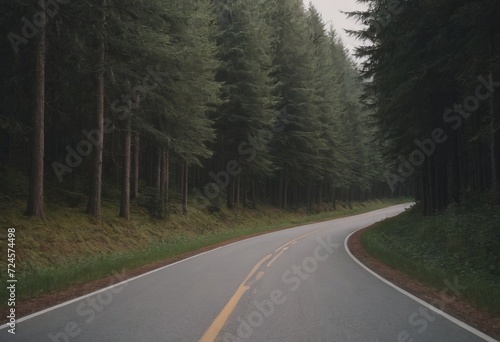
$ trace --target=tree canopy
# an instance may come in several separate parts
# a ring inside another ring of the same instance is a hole
[[[61,191],[79,192],[88,195],[87,213],[99,221],[102,196],[114,200],[113,193],[120,192],[120,216],[130,219],[131,200],[148,207],[154,215],[164,217],[172,201],[179,197],[185,214],[189,205],[219,206],[223,199],[228,207],[269,203],[284,208],[334,203],[339,198],[346,201],[389,195],[384,183],[380,149],[373,142],[375,131],[359,101],[363,84],[354,62],[333,29],[326,26],[319,12],[311,5],[305,6],[301,0],[267,1],[236,0],[145,1],[86,0],[71,5],[58,2],[44,9],[35,1],[1,3],[0,26],[10,32],[2,43],[0,71],[2,82],[0,125],[0,162],[3,167],[24,171],[29,167],[45,171],[34,175],[29,189],[49,190],[49,197],[38,191],[20,192],[38,209],[26,211],[30,215],[43,216],[43,202],[50,201],[51,193]],[[40,31],[44,28],[44,50],[40,49]],[[33,149],[35,141],[43,141],[44,149]]]

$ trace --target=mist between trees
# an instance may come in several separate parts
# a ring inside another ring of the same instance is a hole
[[[381,149],[371,142],[377,131],[368,121],[370,112],[364,111],[359,101],[363,84],[356,66],[333,29],[326,26],[316,8],[306,6],[299,0],[267,1],[152,0],[145,2],[109,0],[57,1],[57,15],[52,15],[28,42],[14,45],[7,39],[2,47],[5,61],[0,67],[5,90],[0,96],[2,101],[0,162],[5,168],[29,172],[29,190],[26,195],[28,216],[44,217],[45,189],[85,194],[88,200],[86,213],[100,221],[103,196],[120,204],[120,216],[129,220],[131,204],[136,203],[146,207],[154,217],[165,218],[174,204],[180,204],[184,215],[196,196],[195,189],[202,189],[231,162],[237,163],[236,173],[225,179],[219,192],[203,204],[211,210],[242,205],[255,207],[257,203],[273,204],[280,208],[306,206],[319,211],[327,202],[334,209],[338,200],[348,202],[392,195],[384,179],[384,162]],[[40,3],[2,2],[1,26],[8,32],[21,32],[23,20],[40,10]],[[155,65],[161,72],[161,82],[150,78],[146,92],[138,92],[136,87],[145,83],[145,67]],[[286,112],[286,124],[278,133],[269,127],[281,120]],[[412,187],[404,185],[396,193],[402,194]]]

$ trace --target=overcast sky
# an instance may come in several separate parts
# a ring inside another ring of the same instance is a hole
[[[347,12],[357,10],[362,10],[366,9],[363,4],[356,3],[356,0],[303,0],[307,9],[309,2],[312,2],[322,15],[324,20],[327,24],[327,28],[332,23],[336,31],[341,37],[344,43],[349,49],[352,52],[359,43],[355,38],[350,37],[345,33],[344,29],[356,30],[362,28],[362,26],[356,23],[355,19],[348,19],[345,14],[343,14],[339,11],[343,11]]]

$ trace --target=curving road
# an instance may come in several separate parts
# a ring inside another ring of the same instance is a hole
[[[345,240],[354,231],[404,211],[404,204],[361,215],[293,228],[249,239],[196,256],[19,320],[14,335],[8,333],[8,327],[0,326],[0,341],[58,342],[123,341],[260,341],[381,341],[415,342],[422,341],[457,342],[495,340],[407,295],[374,275],[359,265],[345,249]],[[461,291],[460,285],[451,280],[442,286],[448,286],[450,291]]]

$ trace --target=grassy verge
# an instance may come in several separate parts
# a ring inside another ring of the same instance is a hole
[[[495,315],[500,315],[500,217],[498,209],[485,206],[465,208],[454,207],[441,214],[429,217],[423,217],[414,209],[400,216],[382,222],[361,235],[361,242],[368,252],[391,267],[398,269],[420,281],[441,290],[445,287],[445,279],[453,283],[456,278],[459,284],[466,288],[460,293],[463,298]]]
[[[282,211],[269,207],[261,207],[257,210],[241,209],[230,211],[224,209],[220,212],[213,214],[201,210],[191,209],[188,217],[176,214],[177,208],[172,208],[173,213],[167,221],[152,220],[147,213],[138,206],[134,207],[132,220],[127,222],[116,217],[118,208],[110,202],[104,203],[102,225],[95,225],[83,212],[83,207],[79,205],[72,208],[61,204],[49,204],[46,210],[46,219],[42,221],[21,216],[23,203],[14,201],[5,206],[7,210],[0,218],[0,227],[16,227],[16,275],[18,280],[17,299],[21,300],[33,298],[41,294],[61,290],[76,284],[103,278],[117,272],[121,272],[197,250],[201,248],[232,239],[308,223],[322,221],[366,212],[401,203],[408,202],[408,198],[360,203],[355,203],[352,209],[344,205],[339,205],[340,210],[311,215],[304,211]],[[6,231],[0,238],[0,255],[6,255]],[[6,298],[7,292],[3,286],[0,290],[0,298]],[[5,261],[1,260],[0,265],[5,266]]]

